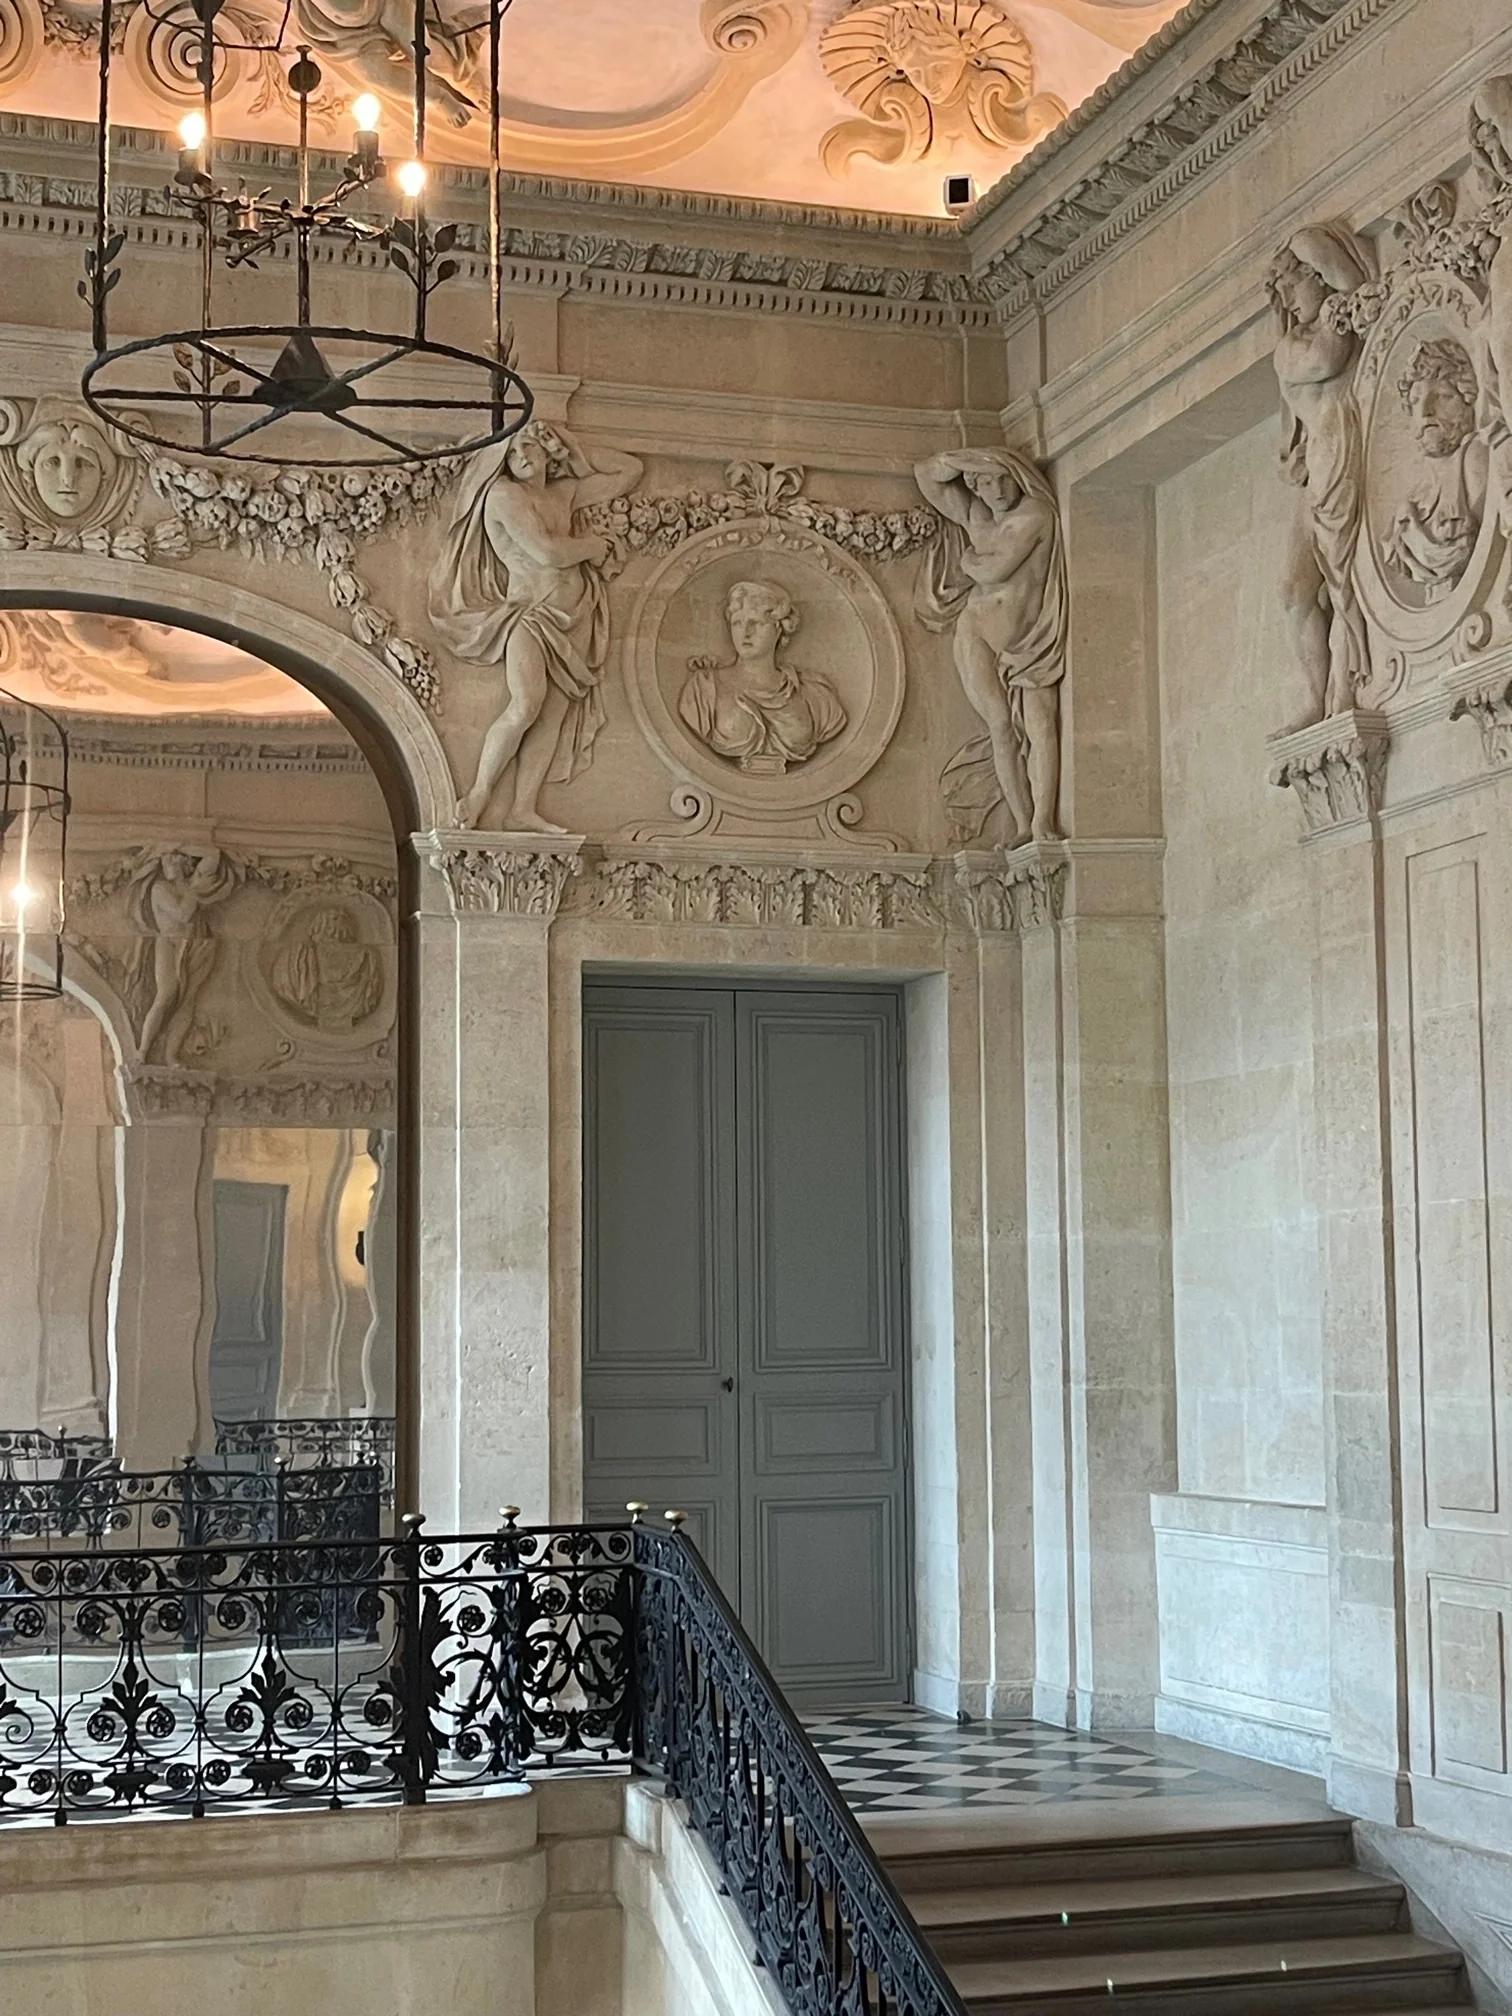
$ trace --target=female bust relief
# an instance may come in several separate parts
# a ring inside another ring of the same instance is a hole
[[[849,718],[829,680],[778,662],[782,647],[798,628],[799,612],[791,597],[777,584],[761,579],[734,582],[726,600],[725,614],[735,655],[733,661],[694,659],[678,705],[682,721],[703,744],[750,774],[782,775],[790,766],[804,762],[845,730]]]

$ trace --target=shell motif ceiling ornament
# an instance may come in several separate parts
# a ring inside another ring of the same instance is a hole
[[[821,142],[821,160],[831,175],[842,176],[859,155],[887,163],[916,163],[947,152],[958,142],[997,150],[1026,149],[1066,116],[1066,105],[1055,94],[1034,92],[1034,58],[1027,36],[996,0],[862,0],[825,30],[820,41],[820,59],[832,83],[863,116],[834,125]]]

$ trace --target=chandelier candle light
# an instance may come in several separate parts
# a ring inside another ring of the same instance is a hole
[[[82,376],[84,401],[113,429],[155,448],[216,458],[305,467],[403,465],[474,452],[517,433],[531,415],[532,395],[516,369],[503,292],[500,48],[502,22],[513,0],[483,0],[483,11],[468,19],[442,19],[437,0],[415,0],[408,64],[412,77],[411,154],[392,170],[401,203],[386,217],[375,203],[388,171],[380,141],[381,99],[367,91],[352,103],[352,150],[322,193],[316,193],[309,137],[310,110],[323,76],[308,47],[288,40],[293,0],[287,0],[274,44],[235,39],[224,0],[137,0],[157,27],[185,35],[201,102],[180,121],[178,163],[168,197],[197,227],[201,257],[199,326],[112,345],[109,330],[111,300],[129,257],[126,234],[112,217],[110,109],[114,0],[101,0],[96,226],[79,292],[90,308],[94,353]],[[488,281],[492,327],[487,354],[431,339],[427,326],[432,293],[463,270],[455,222],[433,227],[428,214],[427,107],[431,34],[466,52],[468,88],[488,127]],[[270,50],[289,62],[285,79],[298,116],[297,193],[291,197],[220,182],[216,170],[216,93],[232,54]],[[311,296],[312,252],[318,240],[375,248],[414,295],[409,329],[402,335],[314,321]],[[219,320],[217,292],[225,273],[258,268],[262,260],[293,265],[296,317],[283,325]]]
[[[68,738],[56,716],[0,687],[0,1004],[58,999],[63,991],[64,888],[66,872],[66,837],[69,809]]]

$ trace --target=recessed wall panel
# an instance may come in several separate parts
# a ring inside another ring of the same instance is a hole
[[[1500,1520],[1503,1510],[1498,1473],[1498,1417],[1493,1323],[1482,964],[1484,954],[1479,862],[1467,848],[1454,847],[1417,856],[1408,863],[1408,962],[1416,1208],[1421,1424],[1427,1524],[1480,1527]]]

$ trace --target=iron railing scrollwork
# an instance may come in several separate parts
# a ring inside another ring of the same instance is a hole
[[[962,2005],[797,1720],[690,1541],[647,1525],[520,1528],[510,1518],[492,1535],[435,1539],[412,1517],[397,1536],[224,1531],[211,1541],[160,1549],[118,1544],[0,1554],[0,1818],[133,1812],[199,1814],[230,1808],[467,1796],[548,1771],[592,1765],[655,1772],[682,1803],[794,2016],[965,2016]]]
[[[662,1769],[669,1792],[683,1801],[753,1937],[755,1948],[795,2016],[964,2016],[963,2004],[821,1761],[811,1741],[698,1553],[683,1535],[635,1528],[639,1583],[635,1658],[644,1762]]]

